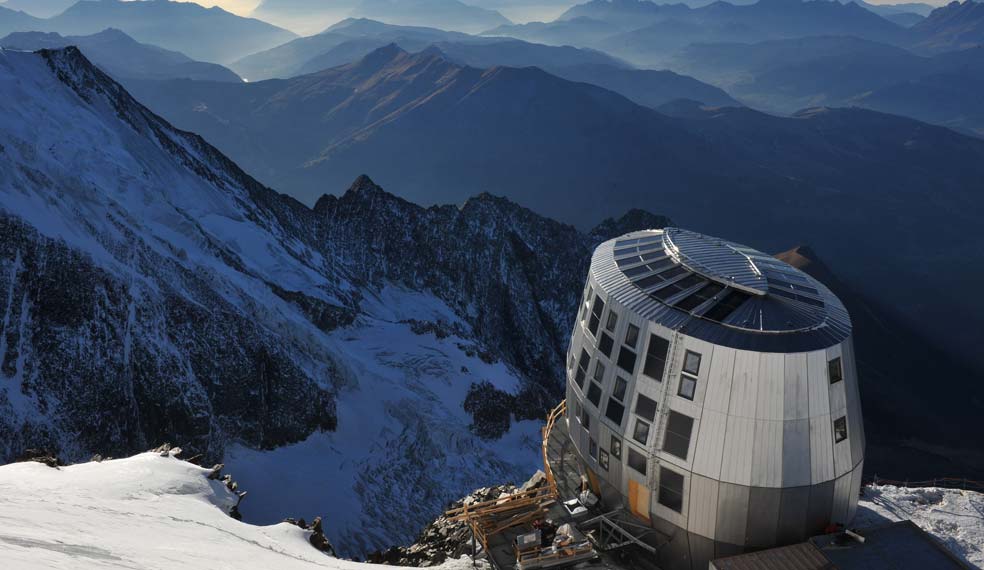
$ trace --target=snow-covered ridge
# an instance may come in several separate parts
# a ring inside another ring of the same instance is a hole
[[[238,499],[222,482],[207,479],[208,470],[170,456],[164,458],[158,453],[145,453],[124,459],[79,464],[55,469],[33,461],[0,466],[0,567],[11,570],[70,568],[81,570],[112,567],[157,570],[180,568],[234,568],[242,570],[301,569],[367,570],[389,568],[337,559],[318,551],[309,542],[310,532],[286,522],[269,526],[255,526],[234,520],[225,513]],[[470,560],[457,560],[440,566],[445,570],[462,570],[473,567]]]

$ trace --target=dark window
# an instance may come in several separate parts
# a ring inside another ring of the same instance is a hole
[[[598,455],[598,448],[597,444],[595,440],[589,437],[589,455],[597,461]]]
[[[697,383],[697,379],[681,373],[680,378],[680,382],[678,391],[678,395],[687,399],[692,400],[693,401]]]
[[[616,424],[620,426],[624,415],[624,405],[612,398],[610,398],[607,405],[606,412],[606,417]]]
[[[624,402],[624,399],[627,387],[627,381],[620,377],[616,377],[612,395],[614,397],[618,400]]]
[[[642,445],[646,445],[647,443],[650,430],[650,425],[646,422],[637,418],[632,438]]]
[[[701,362],[701,355],[692,351],[687,350],[685,354],[683,369],[683,371],[695,376],[699,375],[699,370]]]
[[[593,379],[599,382],[602,382],[605,372],[605,367],[601,361],[597,361],[596,364]]]
[[[586,408],[583,408],[581,412],[581,421],[582,425],[586,430],[590,429],[591,418]]]
[[[599,349],[606,357],[611,358],[613,347],[614,342],[612,337],[606,333],[602,332],[600,337],[599,344]]]
[[[744,303],[751,295],[735,290],[731,290],[712,307],[703,314],[704,317],[715,321],[722,322]]]
[[[708,284],[677,303],[676,307],[689,312],[711,299],[723,290],[723,286],[716,283],[708,283]]]
[[[605,471],[609,471],[609,453],[604,450],[600,450],[600,454],[598,460],[600,465]]]
[[[595,299],[592,308],[592,313],[589,322],[589,329],[592,335],[597,335],[598,328],[600,323],[601,316],[604,311],[605,304],[601,297],[595,297]]]
[[[644,368],[643,372],[658,381],[662,381],[669,345],[669,341],[651,333],[647,350]]]
[[[684,476],[661,466],[660,471],[659,493],[658,502],[663,505],[677,512],[682,512]]]
[[[581,403],[581,402],[576,400],[575,403],[575,413],[578,420],[579,422],[583,414],[583,407]]]
[[[830,384],[833,384],[843,380],[843,375],[841,359],[842,358],[838,357],[828,362],[828,371]]]
[[[834,421],[834,431],[835,443],[838,443],[847,439],[848,435],[847,432],[846,417],[840,417]]]
[[[578,363],[578,369],[575,376],[575,381],[579,388],[583,390],[584,382],[590,362],[590,355],[586,349],[583,349]]]
[[[621,453],[622,443],[620,439],[612,435],[611,439],[610,450],[612,455],[617,458],[621,459]]]
[[[629,324],[627,330],[624,342],[624,344],[634,349],[638,341],[639,332],[639,328],[633,324]]]
[[[686,460],[688,456],[689,445],[693,426],[693,419],[689,417],[674,411],[670,411],[666,427],[666,432],[663,444],[663,450],[682,459]]]
[[[606,329],[611,332],[614,332],[617,323],[618,315],[614,311],[610,311],[608,318],[606,322]]]
[[[617,364],[621,369],[632,375],[634,374],[634,369],[637,358],[635,352],[634,352],[623,346],[620,350],[618,357]]]
[[[647,462],[645,457],[630,447],[628,450],[628,466],[643,475],[646,475],[647,469]]]
[[[637,398],[636,404],[634,412],[638,415],[652,422],[654,420],[657,409],[657,402],[641,394],[639,394]]]
[[[595,382],[591,382],[588,391],[587,398],[595,407],[599,407],[602,391],[601,387]]]

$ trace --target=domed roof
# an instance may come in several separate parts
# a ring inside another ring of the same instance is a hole
[[[618,301],[645,317],[686,334],[725,346],[770,352],[789,352],[814,350],[835,344],[850,336],[851,324],[846,309],[836,296],[822,284],[803,272],[773,257],[743,245],[679,228],[633,232],[598,246],[592,261],[592,272],[603,288]]]

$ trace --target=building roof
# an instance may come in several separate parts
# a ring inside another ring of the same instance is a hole
[[[812,544],[808,542],[751,553],[718,559],[711,562],[709,570],[833,570],[837,568]]]
[[[822,349],[838,343],[850,336],[851,326],[849,315],[841,302],[828,288],[805,273],[773,257],[743,245],[677,228],[635,232],[604,243],[597,248],[592,260],[592,273],[606,291],[618,301],[645,317],[688,335],[721,345],[765,352],[799,352]]]

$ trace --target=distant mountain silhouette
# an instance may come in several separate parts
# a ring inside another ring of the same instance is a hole
[[[17,32],[0,39],[0,47],[32,51],[43,49],[56,49],[72,45],[78,47],[88,59],[118,80],[124,82],[128,79],[187,79],[234,82],[241,82],[241,78],[229,69],[216,64],[195,61],[181,53],[138,42],[119,30],[109,29],[90,36],[62,36],[56,33],[30,32]]]
[[[251,16],[304,35],[316,34],[330,25],[349,17],[359,0],[262,0],[252,12]]]
[[[19,26],[5,31],[49,31],[78,36],[97,33],[109,27],[120,29],[138,41],[181,52],[196,60],[220,63],[228,63],[248,54],[278,45],[297,37],[293,33],[258,20],[239,17],[218,8],[207,9],[195,3],[164,0],[131,2],[118,0],[94,0],[79,2],[53,18]]]
[[[350,13],[354,17],[363,17],[394,24],[424,26],[433,26],[441,29],[477,33],[497,26],[512,24],[509,20],[496,11],[466,4],[457,0],[360,0]]]
[[[0,7],[22,11],[39,18],[47,18],[59,14],[79,0],[7,0],[0,3]]]
[[[688,76],[664,70],[640,70],[620,68],[603,64],[582,64],[573,66],[545,68],[550,72],[565,79],[597,85],[616,92],[641,105],[656,108],[679,99],[689,99],[711,106],[737,106],[741,104],[723,90]]]
[[[0,4],[0,34],[5,35],[17,31],[27,31],[41,29],[45,21],[30,15],[22,11],[9,9]]]
[[[984,3],[966,0],[962,3],[955,1],[935,10],[924,20],[911,28],[913,37],[912,47],[917,50],[929,53],[936,53],[969,48],[984,44]]]

